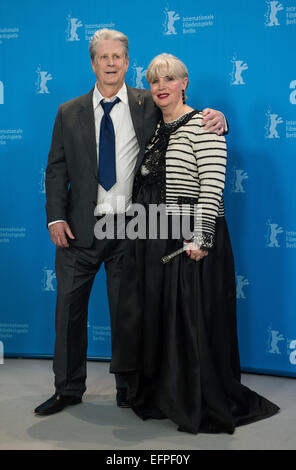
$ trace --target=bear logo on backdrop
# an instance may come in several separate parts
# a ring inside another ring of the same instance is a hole
[[[244,78],[243,80],[242,74],[244,71],[248,69],[248,64],[243,61],[244,60],[237,59],[236,55],[235,54],[231,60],[232,65],[233,63],[232,71],[230,75],[231,77],[231,85],[245,85]]]
[[[267,329],[266,352],[269,354],[280,356],[286,351],[290,364],[296,365],[296,339],[287,338],[277,329],[273,328],[271,324]]]
[[[272,329],[272,327],[268,327],[268,339],[267,343],[268,345],[267,352],[271,354],[276,354],[280,356],[281,352],[279,348],[279,342],[284,340],[285,339],[283,335],[277,330]]]
[[[77,30],[83,26],[82,22],[77,18],[73,18],[70,13],[67,17],[67,28],[65,32],[66,32],[66,40],[69,41],[80,41],[80,39],[78,35]]]
[[[239,299],[246,299],[246,296],[244,291],[244,287],[248,286],[250,284],[248,279],[245,276],[236,274],[236,298]]]
[[[284,122],[282,117],[275,113],[272,113],[270,109],[265,114],[266,118],[265,133],[265,138],[272,139],[276,138],[280,138],[277,128],[278,125],[283,123]]]
[[[164,22],[162,23],[163,31],[163,35],[168,36],[176,36],[180,32],[184,35],[191,34],[195,34],[202,29],[214,26],[214,16],[213,12],[209,12],[201,14],[196,14],[196,8],[192,10],[185,15],[181,15],[167,4],[163,12],[164,14]],[[183,14],[187,9],[185,5]]]
[[[266,20],[265,25],[268,26],[280,26],[279,20],[277,16],[280,10],[281,12],[284,8],[282,4],[278,1],[268,0],[270,1],[266,1],[267,6],[267,10],[265,16]]]
[[[66,33],[65,37],[65,41],[69,43],[76,44],[81,41],[85,41],[89,42],[93,36],[96,31],[103,28],[116,29],[116,24],[112,21],[106,20],[102,23],[98,23],[88,22],[86,18],[83,19],[83,22],[77,15],[73,16],[71,12],[69,12],[66,18],[66,29],[63,31]],[[91,11],[88,15],[92,16]]]
[[[266,223],[267,229],[265,236],[265,247],[272,248],[279,248],[283,247],[287,249],[296,249],[296,229],[291,230],[291,228],[287,229],[287,227],[283,228],[278,224],[274,222],[270,217]]]
[[[170,10],[168,6],[167,5],[164,11],[165,17],[165,21],[163,25],[164,29],[164,35],[177,35],[177,32],[175,28],[175,22],[181,19],[178,13],[173,10]]]
[[[266,235],[266,245],[267,247],[276,248],[280,248],[280,244],[278,239],[279,235],[283,233],[284,231],[282,227],[280,227],[277,223],[273,223],[270,218],[266,224],[268,227]]]
[[[291,139],[291,138],[296,139],[296,122],[295,117],[291,116],[292,118],[284,120],[284,118],[278,114],[272,111],[269,107],[266,113],[265,112],[266,123],[264,127],[265,131],[264,135],[265,139],[280,139],[282,133],[284,138]],[[292,80],[289,85],[289,89],[294,91],[289,93],[288,99],[291,105],[296,105],[296,80]],[[284,124],[284,131],[282,131],[282,127],[278,127],[282,124]]]
[[[42,289],[42,291],[47,292],[54,292],[56,291],[56,287],[53,281],[56,280],[56,274],[54,270],[53,269],[49,269],[46,267],[44,267],[43,270]]]
[[[138,66],[136,61],[135,61],[132,67],[133,72],[133,76],[131,81],[133,87],[141,89],[144,89],[145,87],[143,83],[143,79],[145,78],[146,72],[147,70],[140,66]]]
[[[244,193],[246,192],[244,187],[243,185],[243,181],[247,179],[248,179],[248,173],[242,169],[233,168],[232,173],[233,173],[232,180],[232,193]]]
[[[41,66],[39,65],[36,71],[36,72],[38,76],[36,84],[36,93],[39,94],[48,94],[51,92],[48,90],[47,83],[47,82],[53,79],[52,75],[47,71],[42,70]]]
[[[289,0],[289,5],[284,6],[284,3],[276,0],[266,0],[265,22],[264,27],[278,27],[282,25],[290,27],[296,25],[296,7],[295,0]]]

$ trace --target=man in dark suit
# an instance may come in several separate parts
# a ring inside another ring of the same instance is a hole
[[[56,393],[48,400],[35,409],[35,414],[46,415],[56,413],[66,406],[80,403],[86,388],[87,314],[89,297],[95,276],[103,262],[107,273],[107,286],[111,325],[111,342],[115,318],[121,271],[125,247],[125,240],[111,239],[98,240],[94,235],[94,228],[98,218],[109,212],[125,213],[131,203],[134,175],[141,163],[146,145],[153,134],[160,116],[148,90],[132,89],[125,84],[125,76],[129,65],[127,37],[120,32],[104,29],[96,32],[90,44],[90,52],[92,67],[97,79],[96,86],[87,94],[60,105],[56,118],[46,172],[47,220],[51,239],[56,246],[56,275],[58,286],[56,312],[56,341],[53,365]],[[223,114],[213,110],[206,110],[207,127],[212,131],[223,132]],[[116,375],[117,406],[124,407],[129,406],[123,377]],[[113,158],[110,148],[114,148],[114,162],[103,158]]]

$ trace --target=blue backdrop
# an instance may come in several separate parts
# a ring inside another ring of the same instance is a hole
[[[227,138],[229,154],[225,195],[228,221],[234,250],[236,266],[239,342],[243,370],[296,376],[295,266],[296,254],[295,182],[296,96],[295,46],[296,34],[296,0],[269,1],[261,0],[206,0],[151,0],[147,2],[113,0],[109,2],[69,0],[28,0],[0,1],[0,190],[0,249],[1,253],[0,278],[1,293],[0,336],[6,356],[52,356],[54,345],[54,314],[56,294],[56,281],[54,267],[54,247],[50,241],[46,226],[44,176],[54,119],[60,103],[88,92],[95,82],[88,54],[88,43],[95,30],[106,26],[123,32],[130,38],[130,65],[127,75],[127,84],[138,87],[148,87],[144,73],[151,59],[160,52],[173,53],[183,60],[189,69],[188,104],[199,109],[210,107],[222,110],[227,117],[231,129]],[[105,274],[103,270],[97,276],[91,299],[88,324],[89,340],[88,357],[110,358],[110,327],[105,285]]]

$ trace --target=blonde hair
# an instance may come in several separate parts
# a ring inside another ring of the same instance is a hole
[[[181,79],[188,78],[188,71],[184,63],[176,57],[171,54],[163,53],[156,56],[150,63],[147,70],[146,75],[146,79],[150,85],[158,75],[162,77],[167,75],[172,77],[176,79]]]

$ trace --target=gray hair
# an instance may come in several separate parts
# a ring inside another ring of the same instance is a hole
[[[128,57],[129,49],[129,45],[127,36],[120,32],[115,30],[105,28],[96,31],[93,36],[90,42],[89,47],[89,51],[92,63],[94,62],[96,54],[96,50],[97,46],[101,41],[106,40],[111,40],[120,41],[124,51],[125,56]]]
[[[177,79],[181,79],[188,78],[188,71],[184,63],[176,57],[171,54],[163,53],[156,56],[150,63],[147,70],[146,75],[146,79],[150,85],[157,76],[163,76],[168,75],[172,77]]]

